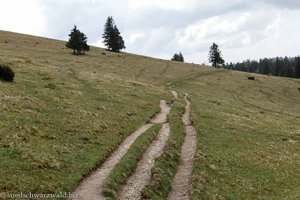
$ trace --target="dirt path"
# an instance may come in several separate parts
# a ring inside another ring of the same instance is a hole
[[[161,112],[155,116],[155,117],[150,120],[150,123],[155,124],[160,124],[167,123],[167,115],[168,115],[170,111],[170,107],[167,104],[165,100],[161,100],[160,103]]]
[[[103,193],[105,182],[110,173],[115,166],[121,159],[126,153],[137,138],[155,124],[157,123],[161,124],[166,123],[167,121],[167,116],[170,112],[170,108],[167,104],[165,100],[161,100],[160,103],[161,112],[154,117],[154,118],[149,121],[151,122],[144,125],[138,129],[125,139],[120,145],[102,165],[81,182],[77,188],[72,192],[72,196],[76,196],[71,200],[105,200]],[[158,135],[165,135],[166,130],[168,127],[164,124],[164,131]],[[160,136],[163,138],[165,136]]]
[[[171,91],[172,94],[175,99],[178,99],[178,93],[175,91]]]
[[[128,180],[126,184],[121,190],[119,194],[119,199],[124,200],[137,200],[141,199],[141,192],[145,185],[146,185],[150,182],[151,176],[151,169],[154,167],[155,159],[159,157],[163,152],[164,147],[168,139],[170,132],[170,128],[169,123],[165,123],[162,128],[158,135],[157,139],[150,145],[143,155],[141,160],[139,161],[136,169],[134,173]]]
[[[181,153],[180,163],[177,169],[177,172],[174,178],[172,185],[171,191],[168,197],[169,200],[186,200],[190,199],[191,193],[191,186],[192,176],[194,161],[194,157],[196,149],[197,141],[197,134],[195,129],[190,118],[190,112],[191,110],[189,101],[186,94],[185,98],[186,104],[185,108],[185,112],[183,115],[182,120],[185,126],[186,135],[185,138],[182,148]]]

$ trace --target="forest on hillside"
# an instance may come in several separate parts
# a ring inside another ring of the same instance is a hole
[[[296,57],[284,57],[268,58],[260,59],[259,61],[253,60],[247,60],[242,62],[234,63],[227,63],[226,65],[222,66],[227,69],[236,70],[253,73],[257,73],[261,74],[277,76],[296,78],[300,78],[300,57],[298,56]]]

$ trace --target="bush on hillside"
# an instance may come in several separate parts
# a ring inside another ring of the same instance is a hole
[[[12,82],[14,78],[15,75],[12,69],[8,66],[4,64],[0,64],[0,80],[3,80],[8,82]]]
[[[171,60],[173,61],[184,62],[184,58],[181,52],[180,51],[178,55],[176,52]]]

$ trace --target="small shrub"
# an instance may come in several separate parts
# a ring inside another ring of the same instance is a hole
[[[58,86],[52,83],[50,83],[46,85],[45,88],[52,89],[50,90],[58,89]]]
[[[248,80],[255,80],[255,77],[251,76],[252,77],[248,77]]]
[[[5,81],[12,82],[14,78],[15,75],[13,71],[9,66],[2,64],[0,64],[0,79]]]

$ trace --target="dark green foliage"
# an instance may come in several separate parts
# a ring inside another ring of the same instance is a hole
[[[300,78],[300,57],[298,56],[296,57],[295,58],[295,76],[296,78]]]
[[[14,78],[15,75],[13,71],[9,66],[2,64],[0,64],[0,79],[8,82],[12,82]]]
[[[269,60],[265,58],[265,59],[260,60],[260,64],[259,73],[267,75],[270,73],[270,65],[268,61]]]
[[[254,73],[256,73],[268,75],[279,76],[295,78],[300,78],[300,58],[299,56],[291,58],[285,57],[268,58],[260,59],[258,62],[254,60],[247,60],[240,63],[230,63],[225,65],[224,68]]]
[[[173,61],[184,62],[184,58],[181,52],[180,51],[178,55],[176,52],[171,60]]]
[[[104,29],[103,37],[105,46],[107,46],[108,49],[114,52],[118,52],[122,49],[125,49],[125,46],[123,38],[122,38],[118,29],[112,17],[111,16],[107,18],[107,20]]]
[[[212,43],[214,44],[210,47],[209,56],[209,62],[213,64],[211,65],[216,68],[218,68],[225,63],[222,57],[221,52],[219,49],[217,44],[216,43]]]
[[[276,76],[281,76],[282,71],[281,70],[281,64],[282,66],[281,61],[279,58],[280,57],[277,57],[275,62],[273,74]]]
[[[70,39],[69,40],[66,44],[66,47],[72,49],[73,49],[73,53],[76,55],[80,55],[85,54],[85,51],[89,51],[89,46],[87,44],[87,38],[84,33],[80,32],[80,29],[79,31],[75,25],[74,27],[69,35]]]

